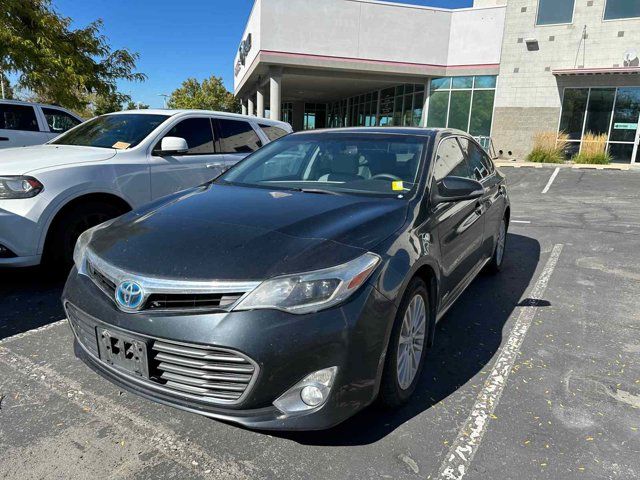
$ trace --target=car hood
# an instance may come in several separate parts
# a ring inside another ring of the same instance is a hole
[[[108,160],[116,154],[116,150],[112,149],[89,147],[45,144],[36,146],[13,148],[0,150],[0,175],[23,175],[47,168],[57,167],[70,164]]]
[[[95,233],[89,246],[93,253],[110,264],[126,272],[150,277],[198,280],[259,280],[279,275],[309,271],[342,264],[366,252],[401,228],[407,217],[407,202],[399,199],[362,197],[350,195],[339,196],[233,186],[213,185],[184,192],[142,210],[125,215],[109,227]]]

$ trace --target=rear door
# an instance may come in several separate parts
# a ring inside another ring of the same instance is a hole
[[[484,194],[482,201],[485,219],[484,225],[484,243],[482,251],[482,255],[485,259],[492,256],[506,206],[505,190],[503,184],[503,179],[497,172],[492,162],[486,153],[473,139],[461,137],[459,141],[468,159],[470,169],[474,179],[480,182],[484,188]]]
[[[253,152],[262,147],[263,143],[250,122],[244,120],[225,118],[215,118],[217,137],[218,149],[225,157],[226,168],[229,168]]]
[[[482,259],[482,250],[484,227],[484,219],[481,199],[442,203],[434,207],[433,214],[436,219],[441,255],[442,285],[442,297],[443,305],[447,305],[451,301],[455,300],[461,288],[465,287],[469,278],[475,274]],[[468,162],[457,137],[450,136],[443,139],[438,147],[434,163],[434,174],[432,192],[436,189],[436,183],[448,176],[475,178],[470,170]]]
[[[48,130],[47,135],[48,139],[52,139],[82,123],[80,119],[63,110],[52,107],[41,107],[42,112],[47,125]]]
[[[46,133],[41,131],[34,106],[8,103],[0,103],[0,148],[20,147],[46,143],[49,139]]]
[[[153,198],[158,198],[182,190],[205,183],[219,174],[216,170],[207,167],[220,161],[220,157],[215,150],[211,119],[207,117],[193,117],[180,120],[168,131],[159,138],[151,153],[150,163],[151,173],[151,189]],[[167,136],[185,138],[189,149],[183,154],[162,155],[160,151],[162,138]]]

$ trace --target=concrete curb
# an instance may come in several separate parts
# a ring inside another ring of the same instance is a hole
[[[502,168],[506,167],[519,168],[564,168],[590,170],[615,170],[619,171],[640,170],[638,166],[626,164],[595,165],[583,164],[560,164],[546,163],[524,162],[502,161],[496,161],[495,163],[497,167]]]

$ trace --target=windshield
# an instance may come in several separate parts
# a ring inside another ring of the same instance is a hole
[[[350,193],[374,195],[403,195],[413,190],[418,181],[418,174],[426,139],[414,136],[391,134],[367,134],[336,133],[332,134],[313,134],[288,136],[270,144],[258,151],[217,179],[217,183],[300,190],[311,190],[329,193]]]
[[[56,139],[52,144],[124,149],[134,147],[139,143],[157,127],[170,117],[166,115],[144,114],[116,114],[97,117],[85,123]]]

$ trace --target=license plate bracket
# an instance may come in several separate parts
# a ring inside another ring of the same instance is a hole
[[[118,333],[111,332],[110,330],[99,328],[97,334],[101,360],[115,367],[140,377],[149,378],[149,371],[147,345],[144,341],[136,339],[132,337]]]

